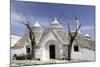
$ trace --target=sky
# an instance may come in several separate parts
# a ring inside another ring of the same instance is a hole
[[[19,17],[24,17],[28,19],[31,23],[31,25],[35,24],[35,23],[38,19],[39,24],[45,29],[46,28],[53,22],[55,17],[57,17],[57,19],[65,28],[67,31],[67,23],[70,23],[71,27],[74,25],[75,21],[74,17],[75,18],[76,17],[78,18],[81,25],[80,31],[81,29],[81,34],[84,35],[87,33],[94,39],[95,37],[95,6],[85,5],[79,5],[65,4],[49,3],[34,2],[30,2],[20,1],[11,0],[11,34],[21,35],[22,36],[27,30],[27,29],[22,23],[22,19]]]

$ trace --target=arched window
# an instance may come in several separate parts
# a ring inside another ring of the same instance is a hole
[[[74,47],[74,51],[77,52],[79,52],[79,48],[76,44]]]

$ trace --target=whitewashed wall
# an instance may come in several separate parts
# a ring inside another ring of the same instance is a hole
[[[79,52],[75,52],[73,47],[72,50],[71,57],[72,59],[78,61],[76,60],[87,61],[94,61],[95,59],[95,52],[92,50],[84,48],[79,47]]]
[[[35,49],[35,58],[37,59],[41,59],[42,53],[42,49],[40,47],[39,49]]]
[[[41,48],[42,55],[41,56],[41,60],[49,60],[50,59],[49,56],[50,56],[49,53],[49,45],[52,45],[52,42],[55,46],[56,59],[57,58],[59,58],[60,54],[60,49],[61,47],[59,42],[55,42],[57,41],[55,35],[54,37],[53,33],[50,32],[47,36],[43,43],[41,43],[42,47]],[[51,41],[48,43],[46,42]]]
[[[20,55],[25,54],[26,54],[26,47],[24,47],[20,49],[11,49],[11,59],[12,59],[14,54]]]

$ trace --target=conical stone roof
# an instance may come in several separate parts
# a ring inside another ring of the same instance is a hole
[[[54,20],[49,27],[49,29],[65,29],[63,27],[59,22],[55,16],[55,19]]]

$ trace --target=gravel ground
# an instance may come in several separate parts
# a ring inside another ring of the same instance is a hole
[[[84,61],[76,60],[78,61],[74,60],[70,61],[66,60],[58,60],[50,59],[52,60],[44,61],[32,60],[11,60],[11,67],[22,66],[30,66],[37,65],[41,65],[54,64],[59,64],[72,63],[82,62],[86,62],[88,61]]]
[[[41,65],[50,64],[56,64],[60,63],[58,64],[66,63],[70,63],[72,61],[60,60],[54,60],[50,59],[52,60],[44,61],[32,60],[11,60],[11,67],[20,66],[27,66],[36,65],[40,65],[43,64]]]

